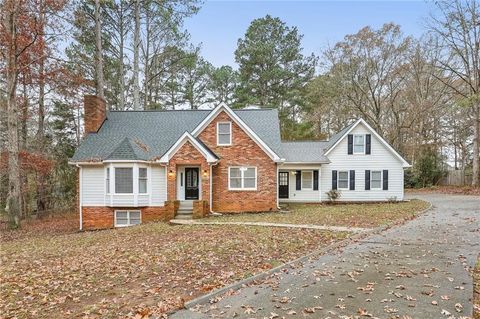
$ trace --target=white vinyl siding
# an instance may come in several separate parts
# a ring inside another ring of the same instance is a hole
[[[229,184],[228,186],[229,190],[256,190],[257,186],[257,167],[229,167]]]
[[[341,194],[340,201],[383,201],[392,198],[399,200],[403,200],[404,196],[403,183],[403,177],[404,171],[402,162],[377,139],[361,122],[350,134],[361,134],[359,135],[371,134],[371,155],[349,155],[346,153],[348,142],[346,134],[341,141],[327,156],[332,163],[322,165],[321,172],[321,191],[322,200],[329,200],[325,192],[332,190],[332,170],[342,171],[355,170],[355,190],[340,190]],[[373,171],[379,171],[388,170],[388,190],[378,189],[365,190],[365,170],[370,170],[371,176]]]
[[[319,170],[320,166],[314,167],[307,165],[304,166],[300,165],[294,165],[292,166],[288,166],[280,170],[280,172],[288,172],[289,186],[289,199],[279,199],[280,202],[320,202],[320,181],[321,177],[319,173],[319,190],[313,190],[313,187],[308,189],[303,188],[303,187],[299,190],[296,189],[296,170],[313,172],[315,170]],[[313,174],[312,177],[313,180]]]
[[[232,129],[231,122],[218,122],[217,125],[217,145],[222,146],[227,146],[232,144]]]
[[[162,166],[151,166],[151,189],[150,193],[151,199],[151,206],[164,206],[164,203],[167,199],[167,185],[166,178],[167,180],[166,168]]]
[[[115,227],[124,227],[136,225],[141,224],[141,212],[137,210],[116,210],[114,220],[115,218]]]
[[[104,206],[104,195],[106,191],[105,186],[105,168],[103,165],[95,166],[89,165],[87,166],[83,166],[81,172],[81,176],[82,180],[81,184],[82,200],[82,206]]]
[[[89,165],[82,166],[81,178],[82,206],[99,206],[122,207],[163,206],[167,199],[166,180],[165,167],[157,165],[148,166],[144,164],[122,163],[108,164],[95,166]],[[133,170],[133,178],[132,188],[135,190],[141,190],[144,186],[140,186],[142,178],[139,175],[145,173],[142,169],[146,169],[146,189],[147,193],[136,192],[115,194],[115,181],[114,174],[116,166],[126,168],[129,164]],[[111,193],[107,193],[107,182],[110,182]],[[107,180],[107,171],[110,171],[110,181]],[[134,169],[136,167],[141,169]]]

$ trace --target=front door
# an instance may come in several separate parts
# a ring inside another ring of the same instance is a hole
[[[279,198],[288,199],[289,197],[289,173],[287,172],[279,172]]]
[[[199,198],[199,169],[197,168],[185,168],[185,199],[188,200],[198,200]]]

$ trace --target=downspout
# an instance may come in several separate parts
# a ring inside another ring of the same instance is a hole
[[[214,214],[215,213],[213,210],[213,169],[212,171],[213,165],[218,165],[218,162],[213,163],[215,164],[209,164],[210,176],[210,185],[209,204],[209,208],[210,214]]]
[[[83,229],[83,221],[82,202],[82,168],[80,165],[76,164],[76,166],[79,170],[78,179],[79,177],[79,191],[78,189],[79,197],[79,222],[80,226],[79,228],[81,232]]]

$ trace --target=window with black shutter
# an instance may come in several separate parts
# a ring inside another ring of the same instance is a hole
[[[314,177],[313,186],[313,190],[318,190],[319,188],[319,171],[317,170],[316,169],[313,173],[313,179]]]
[[[296,172],[296,190],[301,190],[301,172],[302,171],[298,170]]]
[[[365,190],[370,190],[370,170],[365,170]]]
[[[332,170],[332,189],[335,190],[337,189],[337,172],[336,170]]]
[[[383,190],[388,190],[388,170],[383,170]]]
[[[366,137],[366,146],[365,153],[367,154],[371,154],[371,134],[367,134]]]
[[[355,170],[350,170],[350,185],[349,189],[351,190],[355,190]]]

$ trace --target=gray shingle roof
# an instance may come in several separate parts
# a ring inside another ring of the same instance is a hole
[[[324,149],[328,142],[326,141],[295,141],[293,142],[282,142],[283,157],[285,158],[286,162],[292,162],[299,163],[297,162],[308,163],[328,163],[329,159],[324,155]]]
[[[192,132],[210,112],[210,110],[180,110],[176,111],[111,111],[107,113],[107,118],[97,133],[91,133],[86,136],[72,158],[72,162],[91,161],[98,161],[108,159],[127,159],[150,160],[161,157],[181,136],[185,131]],[[281,157],[282,149],[278,116],[278,111],[274,109],[243,109],[234,111],[270,148]]]

